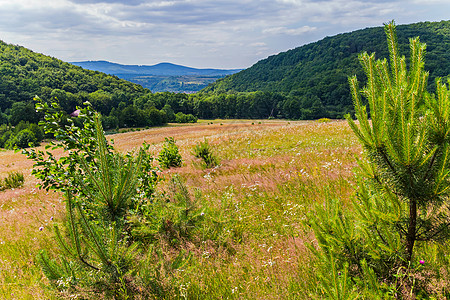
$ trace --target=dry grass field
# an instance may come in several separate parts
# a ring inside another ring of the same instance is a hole
[[[164,274],[166,283],[175,287],[172,298],[189,299],[304,299],[308,297],[306,288],[314,279],[314,266],[305,244],[310,242],[314,243],[312,234],[303,221],[313,206],[328,197],[351,198],[354,192],[354,177],[355,157],[361,150],[345,121],[336,121],[325,123],[300,121],[216,120],[203,121],[193,125],[162,127],[107,136],[118,151],[128,151],[138,147],[144,142],[151,144],[151,151],[157,156],[165,137],[173,136],[184,160],[183,166],[159,172],[163,180],[158,187],[158,193],[167,192],[169,179],[177,173],[186,181],[186,185],[210,224],[220,224],[213,229],[204,228],[199,231],[205,236],[196,238],[200,243],[188,242],[183,243],[176,249],[191,254],[190,259],[180,268]],[[50,299],[58,297],[46,286],[47,281],[36,262],[35,255],[39,249],[57,249],[53,239],[52,222],[61,222],[63,206],[63,196],[57,193],[43,191],[36,188],[37,181],[31,174],[32,164],[23,154],[3,150],[0,154],[0,178],[4,177],[11,171],[22,171],[25,176],[25,183],[23,188],[0,192],[0,299]],[[204,139],[208,140],[221,162],[219,166],[211,169],[204,169],[192,153],[193,146]],[[160,244],[162,255],[169,260],[174,256],[174,250]],[[207,237],[212,235],[224,243],[212,243]]]

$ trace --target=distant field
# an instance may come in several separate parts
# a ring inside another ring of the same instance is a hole
[[[355,158],[361,150],[345,121],[324,123],[300,121],[291,122],[276,120],[203,120],[196,124],[187,126],[170,126],[106,136],[115,140],[115,148],[120,151],[127,151],[138,147],[144,142],[151,144],[151,150],[156,157],[166,136],[174,137],[184,159],[184,165],[180,168],[170,169],[161,173],[165,180],[159,185],[158,192],[165,192],[169,178],[177,173],[183,177],[190,192],[199,196],[197,205],[204,209],[205,215],[211,219],[211,224],[220,224],[222,243],[219,247],[206,240],[199,244],[185,243],[180,248],[193,254],[191,258],[178,272],[167,274],[167,280],[177,287],[172,298],[185,298],[220,299],[306,299],[306,289],[314,278],[314,267],[304,243],[313,241],[313,235],[302,222],[315,203],[323,201],[326,196],[348,199],[353,195]],[[0,177],[5,177],[10,171],[22,171],[25,175],[25,187],[18,189],[0,192],[0,299],[46,299],[57,298],[44,285],[47,281],[34,260],[38,249],[44,248],[56,251],[51,223],[61,221],[62,195],[35,189],[37,182],[31,175],[32,162],[26,160],[22,154],[3,150],[0,154]],[[221,160],[220,166],[212,169],[202,169],[192,154],[192,147],[206,137]],[[206,236],[210,229],[204,227],[201,231]],[[167,260],[171,258],[172,252],[166,249]]]

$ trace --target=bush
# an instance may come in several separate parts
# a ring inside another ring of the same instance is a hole
[[[0,146],[9,149],[13,149],[14,147],[25,148],[29,147],[29,143],[31,146],[35,146],[39,145],[39,142],[43,140],[44,136],[43,130],[37,124],[21,121],[13,128],[11,128],[3,124],[0,129]]]
[[[5,148],[7,147],[5,146],[8,141],[13,134],[14,133],[10,130],[3,132],[1,137],[0,140],[0,147]]]
[[[182,112],[178,112],[175,116],[175,122],[178,123],[196,123],[198,119],[193,115],[191,114],[183,114]]]
[[[321,118],[315,121],[318,123],[327,123],[332,121],[328,118]]]
[[[193,153],[194,156],[202,160],[203,163],[206,168],[211,168],[216,166],[220,163],[218,159],[212,151],[207,139],[204,139],[204,141],[199,143],[194,146]]]
[[[38,145],[38,141],[35,135],[32,131],[28,129],[24,129],[15,135],[11,136],[7,142],[5,144],[5,148],[9,149],[13,149],[14,147],[23,148],[31,147],[36,146]]]
[[[37,142],[39,142],[43,140],[44,138],[44,133],[41,127],[36,124],[32,123],[31,122],[28,126],[28,129],[32,132],[33,132],[36,138]]]
[[[182,157],[177,146],[176,147],[175,141],[173,137],[168,137],[170,138],[165,138],[165,142],[164,143],[163,148],[159,154],[158,159],[158,161],[161,167],[166,169],[172,167],[181,167],[182,163]]]

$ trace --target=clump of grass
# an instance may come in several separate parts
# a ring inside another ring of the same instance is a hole
[[[321,119],[316,120],[316,122],[321,123],[327,123],[332,121],[328,118],[319,118]]]
[[[0,181],[0,191],[2,191],[8,189],[17,188],[23,186],[24,182],[24,177],[23,173],[19,172],[10,172],[7,177]]]
[[[219,160],[215,154],[214,154],[210,145],[209,144],[207,139],[205,137],[204,141],[201,142],[195,145],[193,149],[193,155],[198,158],[202,160],[203,163],[206,168],[211,168],[216,166],[219,165]]]

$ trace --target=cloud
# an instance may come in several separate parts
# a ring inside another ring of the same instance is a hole
[[[262,32],[265,34],[278,35],[282,34],[295,36],[296,35],[302,35],[302,34],[311,32],[317,30],[317,27],[303,26],[299,28],[295,28],[277,27],[264,29]]]
[[[389,20],[396,19],[397,23],[440,20],[450,9],[448,1],[440,0],[424,1],[388,0],[243,0],[72,0],[0,0],[0,38],[12,43],[26,46],[38,51],[69,61],[79,60],[102,59],[131,64],[151,64],[166,61],[200,67],[225,67],[234,68],[247,67],[264,57],[320,39],[326,36],[372,26],[380,26]]]
[[[101,1],[91,0],[68,0],[71,2],[75,4],[90,4],[107,3],[111,4],[112,3],[116,3],[134,6],[137,5],[139,5],[149,1],[141,0],[130,0],[126,1],[120,0],[105,0]]]

